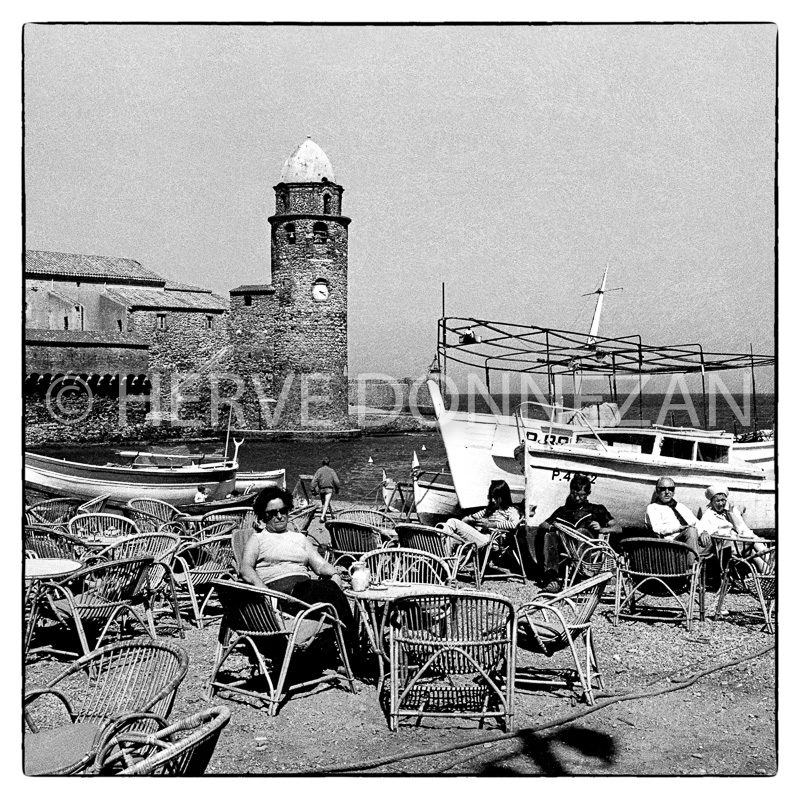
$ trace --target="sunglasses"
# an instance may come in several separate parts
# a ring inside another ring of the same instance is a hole
[[[265,511],[264,516],[267,520],[274,518],[280,515],[286,516],[289,512],[289,508],[285,507]]]
[[[666,487],[661,487],[657,488],[658,493],[659,492],[674,492],[675,490],[675,486],[668,486]]]

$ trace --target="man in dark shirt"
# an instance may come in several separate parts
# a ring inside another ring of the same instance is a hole
[[[312,479],[311,486],[312,493],[316,495],[318,493],[322,499],[321,521],[325,522],[332,495],[334,492],[338,494],[340,489],[340,481],[337,474],[329,465],[329,460],[327,457],[322,459],[322,466],[317,470]]]
[[[621,532],[621,526],[611,515],[605,506],[588,502],[591,489],[591,481],[586,475],[576,474],[570,482],[570,493],[564,504],[556,510],[538,527],[526,532],[526,542],[533,561],[541,566],[541,584],[544,592],[555,593],[561,590],[558,572],[560,537],[551,523],[556,520],[562,521],[576,528],[584,530],[593,538],[608,534]]]

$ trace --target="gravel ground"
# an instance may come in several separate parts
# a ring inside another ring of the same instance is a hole
[[[418,728],[409,724],[392,734],[379,704],[375,683],[359,682],[356,695],[336,687],[319,687],[287,701],[275,718],[251,704],[218,693],[211,704],[227,704],[233,719],[222,734],[207,773],[221,775],[258,774],[296,774],[404,755],[405,759],[361,773],[377,774],[520,775],[771,775],[777,772],[775,652],[770,652],[701,678],[694,685],[661,695],[617,702],[552,729],[532,733],[529,729],[587,709],[566,690],[516,695],[516,738],[496,741],[502,731],[490,722],[483,731],[470,720],[424,719]],[[697,623],[690,634],[682,624],[623,622],[615,629],[609,620],[613,604],[604,601],[595,616],[594,631],[598,656],[606,681],[606,695],[673,686],[692,675],[769,647],[775,639],[736,611],[755,607],[752,597],[733,594],[726,602],[732,613],[722,620]],[[172,637],[190,653],[190,670],[177,695],[173,719],[205,708],[204,683],[210,673],[219,625],[215,623],[203,631],[192,628],[183,640]],[[520,603],[538,592],[533,584],[494,580],[486,587]],[[26,668],[27,688],[39,686],[64,666],[45,659]],[[460,743],[480,742],[480,745],[439,754],[409,757],[416,753]],[[716,594],[707,595],[707,608],[715,608]],[[317,522],[311,532],[325,535]],[[520,654],[521,665],[530,656]]]

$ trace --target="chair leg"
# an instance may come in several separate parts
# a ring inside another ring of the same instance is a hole
[[[729,582],[729,570],[731,561],[729,561],[723,573],[719,593],[717,604],[714,616],[715,620],[718,619],[722,611],[724,601],[727,594]]]

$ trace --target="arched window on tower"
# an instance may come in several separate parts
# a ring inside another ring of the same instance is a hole
[[[289,223],[285,225],[285,229],[287,238],[287,242],[290,244],[296,244],[296,238],[295,227],[294,223]]]
[[[326,224],[321,222],[316,222],[313,227],[314,244],[326,244],[328,237],[328,229]]]
[[[331,196],[327,193],[323,195],[323,214],[328,215],[331,213]]]

